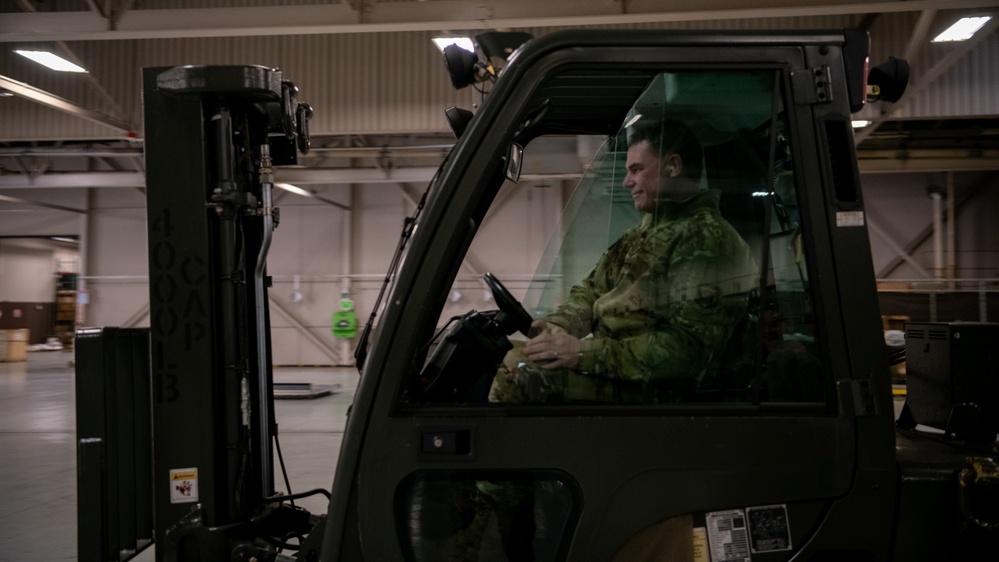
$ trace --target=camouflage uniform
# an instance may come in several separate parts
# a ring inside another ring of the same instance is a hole
[[[605,252],[583,283],[572,288],[566,302],[542,319],[581,339],[581,352],[577,369],[546,369],[525,359],[519,345],[506,356],[490,390],[490,402],[560,401],[635,402],[648,403],[674,399],[696,383],[708,365],[726,347],[734,326],[746,311],[746,293],[758,283],[757,271],[746,243],[719,212],[719,191],[703,191],[683,202],[661,200],[656,210],[627,232]]]
[[[450,492],[454,530],[443,557],[448,562],[471,562],[483,559],[501,559],[500,550],[508,561],[531,562],[535,559],[533,541],[536,530],[534,511],[534,491],[532,482],[528,480],[503,480],[495,481],[455,482]]]

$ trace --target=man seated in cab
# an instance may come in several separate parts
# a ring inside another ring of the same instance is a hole
[[[508,352],[495,377],[489,395],[490,402],[601,403],[656,403],[674,401],[696,386],[709,364],[723,352],[737,323],[746,312],[746,293],[758,283],[758,274],[747,244],[719,212],[720,191],[700,188],[703,153],[699,140],[681,121],[669,120],[638,125],[629,136],[623,188],[629,190],[636,209],[645,214],[641,222],[624,233],[601,257],[593,269],[553,313],[533,321],[531,337]]]

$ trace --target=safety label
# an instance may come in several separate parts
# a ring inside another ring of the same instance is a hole
[[[750,562],[751,558],[746,526],[746,518],[742,509],[709,512],[705,515],[710,554],[712,562]]]
[[[198,472],[196,467],[191,468],[175,469],[170,470],[170,499],[171,503],[191,503],[199,501],[198,478]]]
[[[746,508],[749,529],[751,549],[752,553],[758,553],[791,550],[792,546],[789,528],[786,504]]]
[[[861,211],[842,211],[836,213],[836,223],[837,227],[857,227],[864,226],[864,213]]]

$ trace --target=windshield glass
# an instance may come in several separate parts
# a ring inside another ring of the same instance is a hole
[[[620,175],[624,167],[624,153],[617,149],[617,138],[601,139],[600,147],[571,195],[552,234],[525,295],[524,306],[536,317],[551,313],[563,300],[569,288],[578,280],[583,279],[603,252],[628,228],[638,222],[641,214],[634,207],[630,194],[622,188]]]

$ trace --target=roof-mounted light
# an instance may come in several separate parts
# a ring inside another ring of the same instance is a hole
[[[470,52],[474,52],[475,48],[472,40],[470,37],[462,36],[455,36],[453,37],[436,37],[432,39],[437,48],[443,53],[445,47],[454,44]]]
[[[531,38],[529,34],[522,32],[500,32],[495,31],[479,34],[469,41],[473,48],[466,47],[467,43],[459,43],[453,38],[441,38],[443,45],[441,49],[444,55],[445,61],[453,86],[458,89],[481,82],[495,80],[509,57],[518,47]]]

